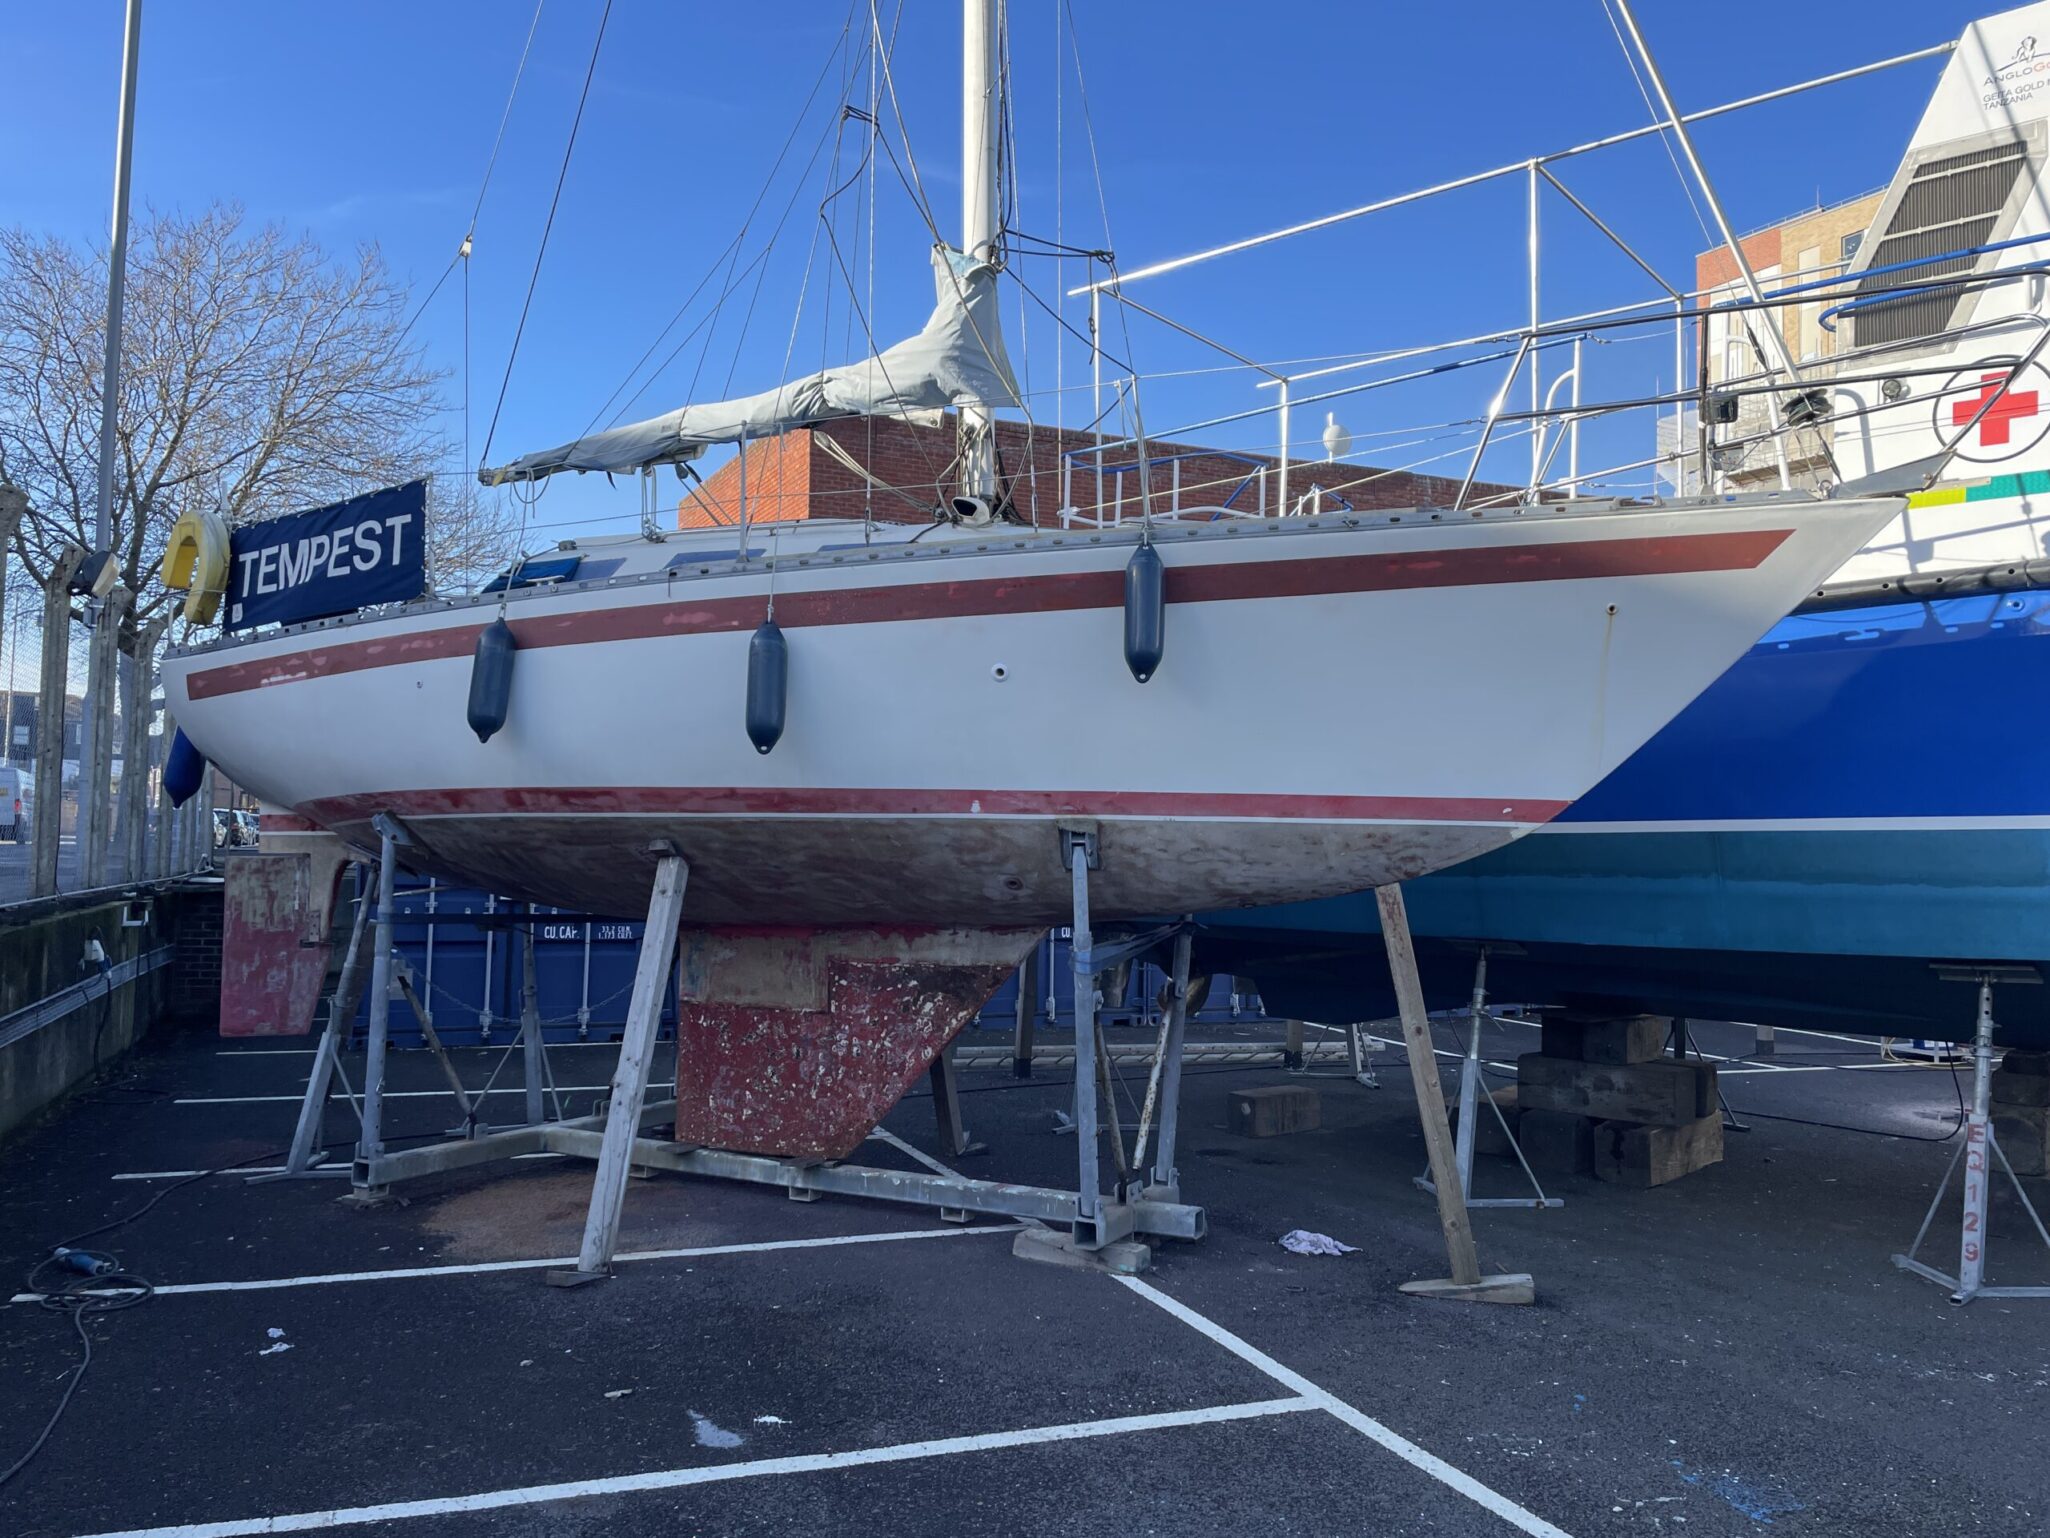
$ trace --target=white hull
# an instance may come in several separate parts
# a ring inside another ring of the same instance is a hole
[[[1874,532],[1898,503],[1790,498],[1672,506],[1163,525],[1154,536],[1169,572],[1166,660],[1150,683],[1134,682],[1122,658],[1121,578],[1139,531],[938,538],[885,550],[783,557],[775,581],[776,617],[791,647],[787,732],[771,754],[757,754],[742,730],[747,641],[766,609],[771,577],[761,564],[513,592],[505,610],[520,642],[507,727],[481,745],[464,722],[472,644],[499,600],[439,602],[180,653],[165,666],[169,706],[194,744],[242,786],[359,845],[389,809],[417,841],[408,863],[517,897],[629,916],[646,906],[652,840],[672,840],[691,862],[689,910],[695,922],[1045,924],[1064,918],[1069,900],[1056,825],[1091,823],[1101,838],[1092,904],[1109,917],[1311,899],[1416,876],[1496,847],[1543,823],[1625,759]]]

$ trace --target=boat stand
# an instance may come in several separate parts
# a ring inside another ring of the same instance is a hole
[[[1997,1159],[2046,1249],[2050,1249],[2050,1234],[1993,1134],[1990,1111],[1994,1019],[1991,993],[1996,983],[2038,983],[2040,979],[2032,968],[1989,968],[1968,970],[1943,968],[1938,972],[1945,980],[1975,982],[1978,987],[1978,1010],[1974,1041],[1973,1091],[1964,1140],[1952,1157],[1909,1252],[1893,1255],[1894,1265],[1948,1289],[1953,1304],[1964,1305],[1976,1298],[2050,1298],[2050,1286],[1996,1286],[1983,1283],[1987,1246],[1990,1241],[1991,1173],[1988,1154]],[[1944,1199],[1961,1157],[1964,1161],[1959,1264],[1955,1277],[1915,1258]]]
[[[1549,1209],[1563,1207],[1563,1199],[1548,1196],[1524,1155],[1514,1131],[1493,1096],[1485,1093],[1480,1045],[1482,1025],[1491,1017],[1486,1008],[1486,983],[1489,946],[1481,944],[1477,957],[1469,1015],[1470,1029],[1461,1068],[1455,1155],[1462,1199],[1467,1208]],[[1531,1197],[1476,1198],[1471,1194],[1479,1103],[1488,1105],[1534,1193]],[[1435,1195],[1436,1186],[1429,1172],[1414,1178],[1416,1186]]]
[[[1069,1191],[965,1178],[921,1155],[929,1170],[908,1171],[735,1153],[640,1136],[642,1129],[675,1114],[674,1094],[649,1099],[650,1066],[683,908],[688,866],[672,845],[653,845],[656,871],[627,1019],[605,1110],[564,1120],[558,1095],[554,1117],[498,1129],[479,1124],[480,1097],[466,1094],[392,948],[393,884],[403,827],[382,816],[375,923],[359,918],[305,1096],[288,1176],[326,1173],[316,1162],[321,1115],[335,1079],[348,1086],[339,1058],[366,970],[372,992],[366,1069],[349,1201],[366,1205],[389,1201],[392,1186],[413,1178],[526,1156],[550,1154],[594,1159],[597,1167],[577,1264],[546,1273],[553,1286],[576,1287],[610,1275],[628,1177],[636,1171],[660,1170],[779,1186],[797,1200],[835,1194],[930,1206],[956,1222],[975,1214],[1020,1218],[1058,1227],[1082,1253],[1124,1246],[1106,1265],[1137,1270],[1149,1253],[1134,1237],[1201,1239],[1207,1226],[1202,1209],[1180,1203],[1175,1151],[1190,940],[1187,925],[1162,926],[1093,950],[1088,940],[1087,871],[1095,836],[1075,840],[1079,951],[1086,1020],[1077,1039],[1099,1072],[1077,1074],[1077,1101],[1094,1125],[1098,1079],[1110,1071],[1094,1030],[1095,975],[1174,939],[1174,986],[1132,1155],[1114,1134],[1119,1180],[1108,1198],[1101,1190],[1096,1139],[1083,1139],[1078,1189]],[[383,1146],[382,1111],[390,1006],[394,992],[415,1010],[464,1113],[446,1141],[394,1151]],[[953,1064],[943,1052],[930,1069],[942,1144],[952,1157],[979,1151],[962,1127]],[[532,986],[522,1008],[529,1111],[544,1110],[543,1085],[553,1094]]]
[[[1534,1301],[1533,1279],[1527,1273],[1482,1275],[1444,1102],[1430,1026],[1401,889],[1393,884],[1376,888],[1375,894],[1403,1031],[1404,1043],[1429,1159],[1430,1172],[1451,1268],[1451,1277],[1402,1283],[1401,1290],[1414,1295],[1466,1301],[1528,1304]]]
[[[382,1106],[391,1001],[394,993],[406,1003],[440,1069],[460,1115],[449,1136],[469,1140],[501,1130],[481,1122],[484,1095],[471,1095],[434,1027],[430,1010],[414,988],[411,970],[396,953],[393,938],[396,847],[406,841],[402,826],[380,822],[381,852],[375,880],[376,918],[370,947],[364,945],[371,901],[360,902],[283,1170],[250,1178],[250,1183],[341,1174],[342,1167],[327,1164],[318,1142],[337,1079],[359,1122],[359,1139],[350,1171],[353,1189],[346,1201],[372,1206],[389,1199],[383,1183],[371,1179],[372,1150],[382,1151]],[[529,1126],[540,1124],[544,1090],[555,1098],[558,1119],[562,1108],[542,1037],[530,926],[527,932],[522,1018]],[[340,1060],[362,997],[365,972],[370,972],[373,989],[364,1093],[359,1102]]]

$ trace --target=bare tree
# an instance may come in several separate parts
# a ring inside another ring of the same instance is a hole
[[[239,524],[445,469],[430,500],[427,551],[436,571],[470,572],[481,544],[504,547],[489,504],[479,504],[435,429],[441,379],[409,337],[410,294],[390,274],[374,246],[335,260],[311,237],[289,235],[277,225],[250,228],[236,205],[217,205],[198,215],[151,213],[133,231],[129,253],[112,530],[123,582],[138,597],[124,624],[123,649],[174,597],[150,580],[171,526],[186,509],[222,507]],[[25,489],[33,506],[19,540],[25,567],[41,583],[65,546],[89,546],[97,492],[97,435],[106,279],[105,253],[14,227],[0,230],[0,477]]]

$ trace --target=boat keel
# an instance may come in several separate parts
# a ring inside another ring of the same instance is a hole
[[[1036,944],[1042,931],[1022,928],[909,927],[685,928],[682,934],[678,1018],[676,1138],[687,1145],[800,1159],[839,1160],[852,1154]]]

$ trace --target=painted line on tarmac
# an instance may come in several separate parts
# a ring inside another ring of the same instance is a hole
[[[282,1055],[311,1055],[318,1049],[313,1047],[276,1049],[234,1048],[215,1049],[214,1055],[228,1057]],[[462,1052],[499,1053],[507,1050],[506,1046],[480,1043],[445,1043],[445,1049],[453,1055]],[[551,1049],[608,1047],[616,1050],[619,1044],[612,1040],[577,1040],[573,1041],[550,1041],[545,1044]]]
[[[249,1280],[157,1285],[152,1292],[155,1297],[293,1289],[307,1287],[473,1275],[576,1266],[577,1256],[384,1269]],[[614,1256],[615,1263],[699,1258],[1014,1233],[1022,1225],[1004,1224],[991,1226],[878,1232],[836,1236],[627,1252]],[[43,1301],[41,1293],[18,1293],[9,1302],[30,1303]],[[134,1289],[88,1289],[117,1296]]]
[[[1304,1412],[1320,1407],[1304,1398],[1286,1398],[905,1443],[843,1452],[800,1455],[675,1469],[365,1506],[99,1533],[85,1538],[239,1538],[529,1506],[551,1502],[623,1495],[793,1474],[805,1474],[1192,1426],[1259,1419]]]
[[[1136,1276],[1113,1275],[1111,1279],[1193,1328],[1300,1397],[1297,1403],[1323,1410],[1443,1484],[1534,1538],[1572,1538],[1569,1534],[1420,1447],[1259,1350],[1246,1341]],[[933,1164],[950,1176],[959,1173],[934,1160]],[[905,1147],[892,1135],[888,1141]]]
[[[193,1179],[205,1176],[244,1176],[285,1172],[286,1165],[270,1164],[205,1169],[159,1170],[116,1173],[108,1177],[111,1181],[122,1182]],[[345,1161],[312,1166],[302,1173],[311,1176],[333,1176],[351,1174],[351,1165]],[[558,1160],[571,1156],[552,1152],[531,1152],[507,1156],[508,1160]]]
[[[303,1090],[290,1094],[214,1097],[179,1097],[170,1102],[175,1105],[228,1105],[274,1103],[300,1103],[304,1097]],[[449,1098],[452,1092],[446,1087],[430,1090],[400,1091],[386,1090],[382,1097],[387,1100],[398,1098]],[[551,1093],[562,1095],[610,1092],[609,1084],[551,1087]],[[466,1089],[465,1093],[473,1097],[481,1094],[504,1095],[525,1095],[525,1086],[513,1085],[482,1090]]]
[[[1412,1442],[1272,1358],[1229,1331],[1138,1277],[1115,1275],[1112,1279],[1201,1333],[1270,1378],[1300,1395],[1302,1402],[1325,1411],[1427,1475],[1534,1538],[1571,1538],[1567,1533]]]

